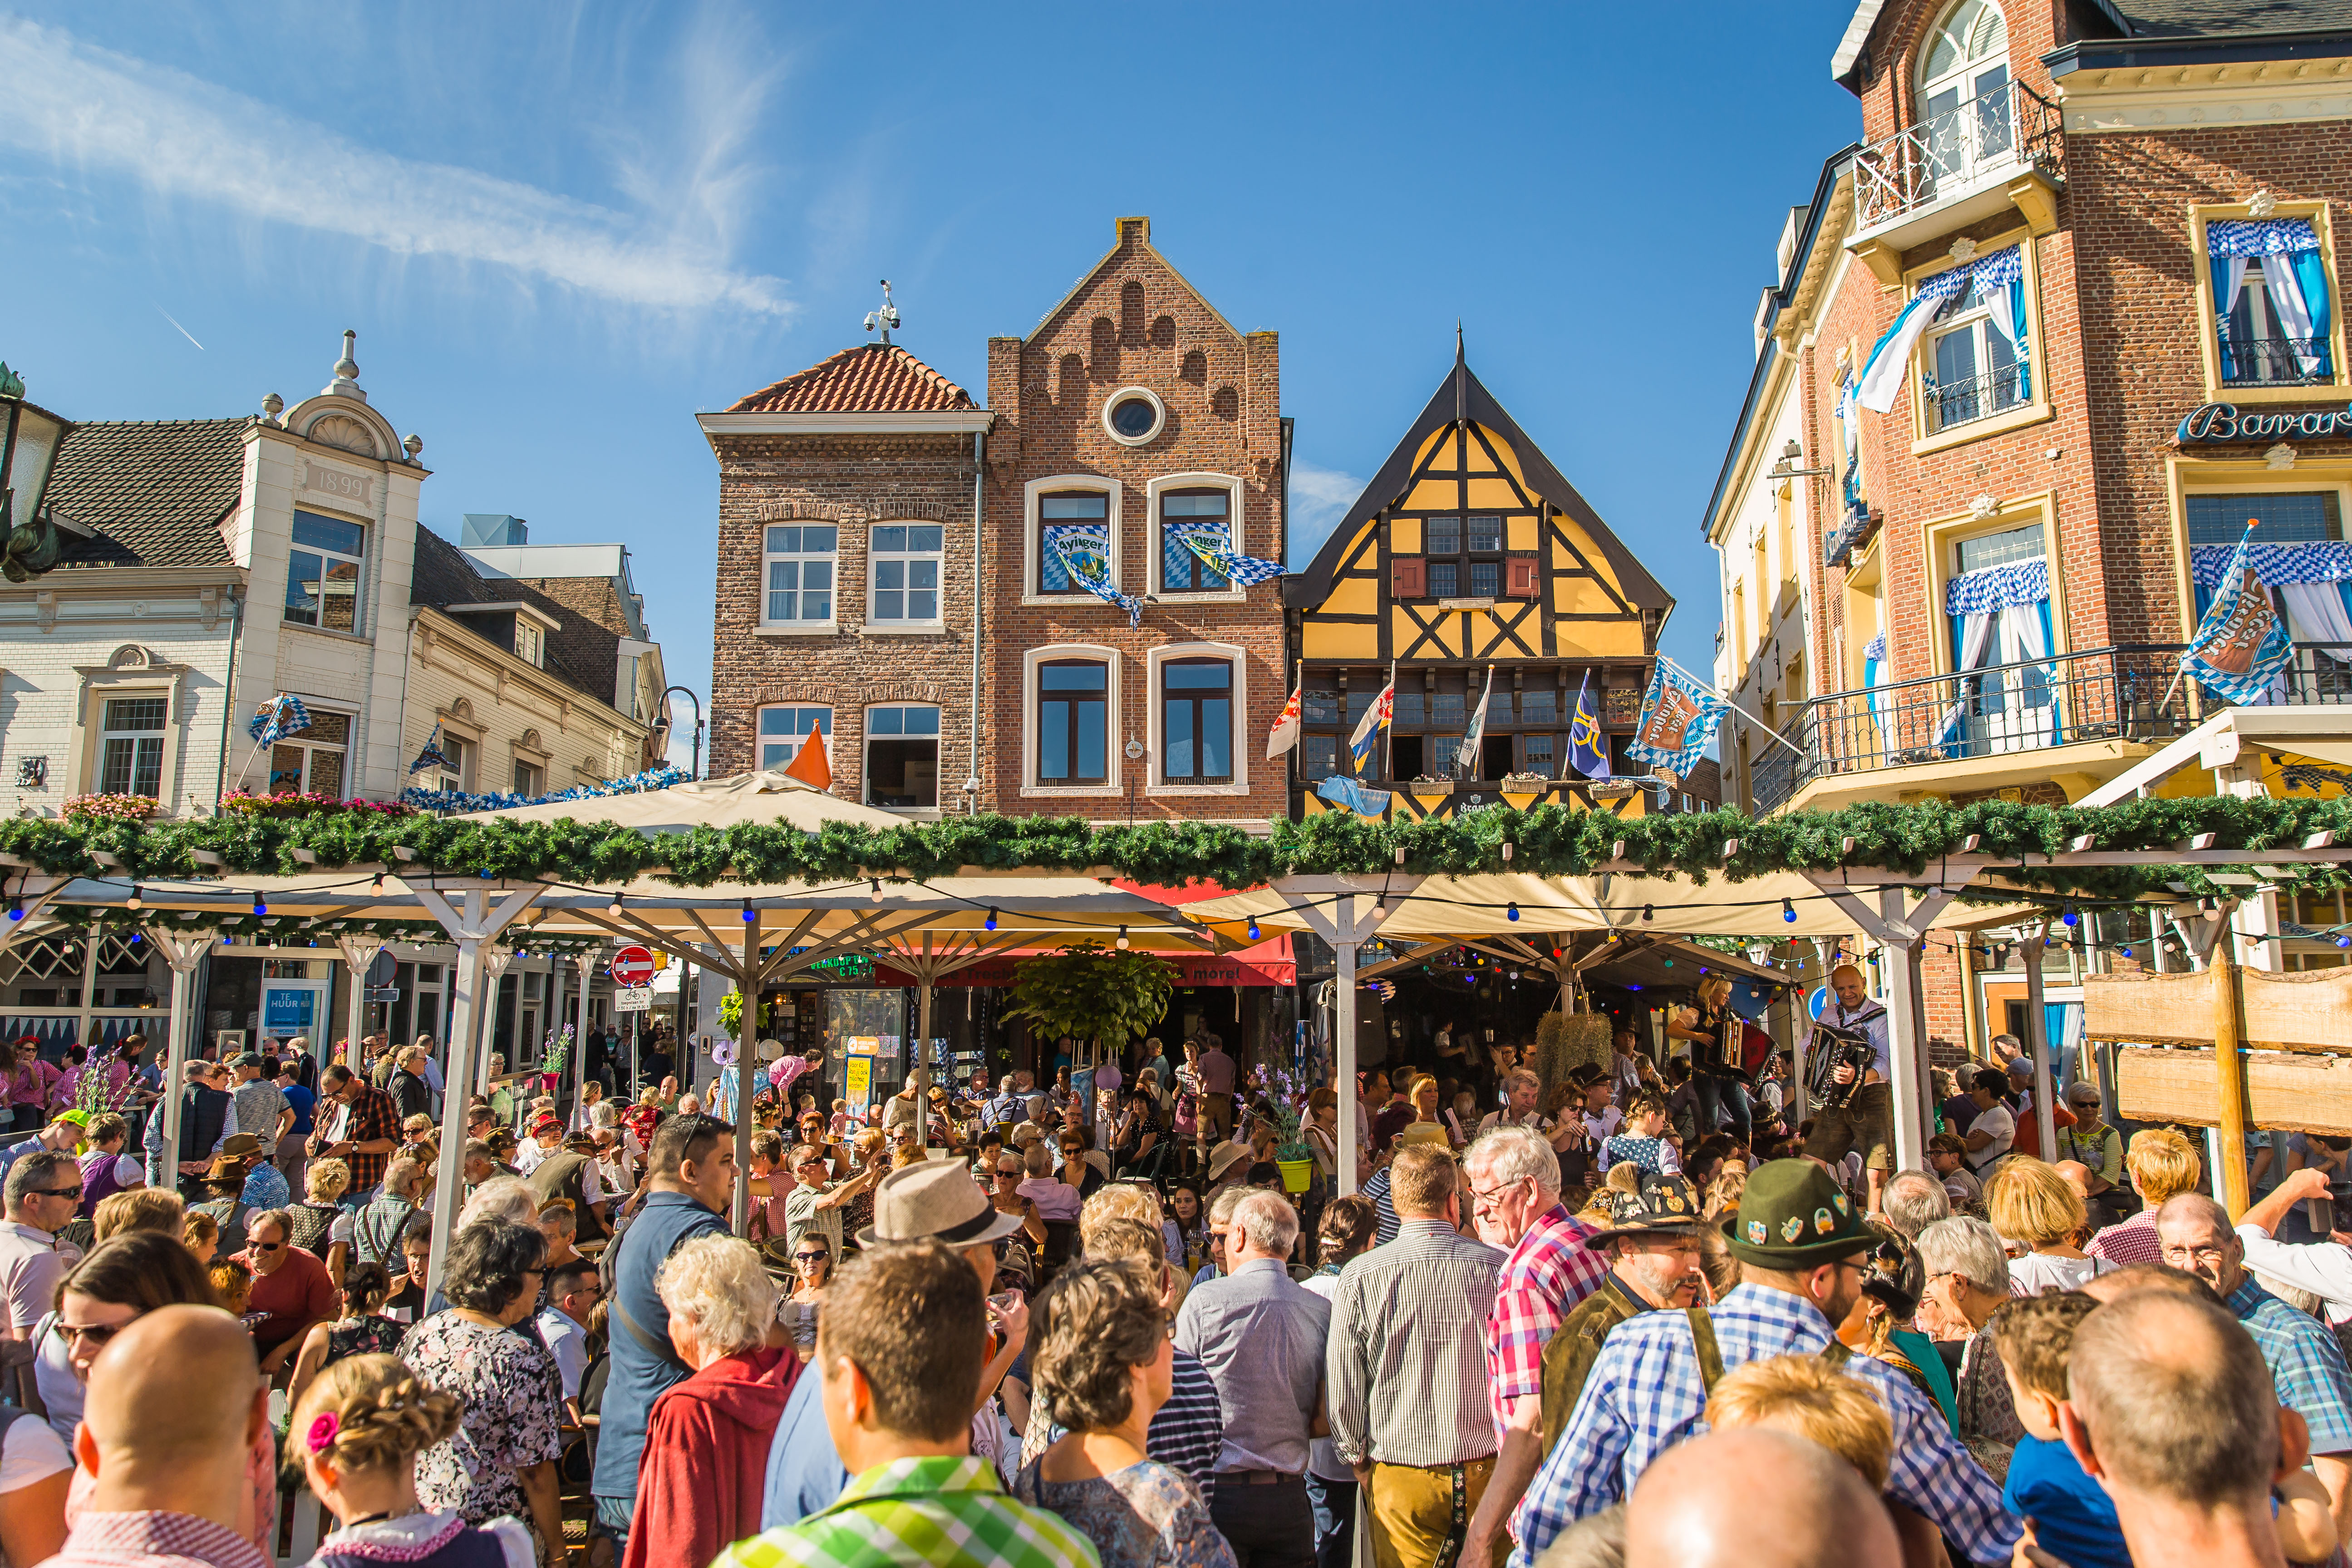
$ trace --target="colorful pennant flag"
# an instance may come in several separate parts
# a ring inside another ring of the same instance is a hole
[[[2253,571],[2248,554],[2256,520],[2250,520],[2193,638],[2179,662],[2183,672],[2233,703],[2254,705],[2269,700],[2271,681],[2294,656],[2292,643],[2273,607],[2266,587]]]
[[[1381,817],[1387,813],[1392,792],[1368,789],[1355,778],[1341,774],[1333,774],[1323,779],[1317,786],[1317,793],[1320,798],[1368,817]]]
[[[290,694],[281,692],[259,706],[248,725],[248,734],[259,744],[271,744],[284,737],[313,728],[313,721],[299,699]]]
[[[1456,747],[1456,766],[1464,776],[1475,778],[1480,775],[1475,773],[1493,691],[1494,673],[1490,665],[1486,689],[1479,704],[1470,720],[1465,734]]]
[[[1393,678],[1373,700],[1350,737],[1349,749],[1355,763],[1355,772],[1360,775],[1366,773],[1372,757],[1392,721],[1394,685]]]
[[[1297,745],[1301,731],[1302,690],[1295,688],[1283,710],[1278,713],[1269,731],[1266,758],[1270,762]]]
[[[1683,777],[1690,773],[1714,739],[1727,705],[1720,696],[1665,658],[1657,658],[1633,740],[1626,745],[1628,757]]]
[[[408,771],[413,774],[431,767],[437,767],[456,771],[457,765],[443,749],[442,729],[437,721],[417,757]]]
[[[1043,531],[1045,543],[1053,549],[1065,566],[1072,582],[1103,601],[1126,610],[1131,627],[1139,624],[1143,601],[1120,590],[1111,576],[1108,525],[1102,523],[1047,525]]]
[[[1577,772],[1591,781],[1605,781],[1613,777],[1607,742],[1601,731],[1590,695],[1590,670],[1584,676],[1571,721],[1569,763]]]

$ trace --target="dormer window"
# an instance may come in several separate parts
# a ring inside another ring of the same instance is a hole
[[[518,657],[536,667],[544,668],[544,628],[518,615],[515,624],[514,651]]]

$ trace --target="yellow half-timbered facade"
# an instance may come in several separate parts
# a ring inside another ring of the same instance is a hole
[[[1334,773],[1357,777],[1367,790],[1391,791],[1390,815],[1440,816],[1499,799],[1525,806],[1545,799],[1639,816],[1643,796],[1622,783],[1596,788],[1570,765],[1570,728],[1581,691],[1587,690],[1619,782],[1630,774],[1621,747],[1634,727],[1662,626],[1674,601],[1470,371],[1458,349],[1449,375],[1309,566],[1284,583],[1303,710],[1293,797],[1304,816],[1330,808],[1317,787]],[[1394,672],[1393,726],[1360,768],[1349,753],[1349,736]],[[1485,700],[1484,732],[1471,757],[1462,756],[1462,742]]]

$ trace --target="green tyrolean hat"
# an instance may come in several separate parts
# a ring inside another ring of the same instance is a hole
[[[1853,1200],[1823,1168],[1810,1160],[1788,1159],[1764,1163],[1749,1177],[1736,1216],[1723,1226],[1729,1250],[1738,1259],[1764,1268],[1791,1270],[1811,1268],[1867,1251],[1878,1239],[1866,1226]]]

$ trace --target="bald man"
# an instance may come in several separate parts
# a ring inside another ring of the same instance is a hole
[[[262,1568],[266,1561],[254,1546],[254,1497],[247,1471],[250,1455],[268,1432],[267,1392],[249,1337],[237,1321],[212,1307],[163,1307],[132,1321],[100,1352],[92,1367],[76,1450],[81,1467],[95,1478],[95,1486],[52,1568],[121,1568],[121,1564],[207,1564],[214,1568]]]
[[[1693,1438],[1667,1451],[1645,1471],[1632,1494],[1626,1515],[1626,1568],[1815,1568],[1834,1563],[1843,1568],[1899,1568],[1904,1556],[1894,1525],[1881,1501],[1849,1462],[1806,1439],[1768,1428],[1739,1428]]]
[[[2285,1561],[2275,1534],[2269,1488],[2303,1464],[2308,1436],[2303,1417],[2279,1405],[2255,1342],[2221,1308],[2173,1290],[2141,1289],[2098,1309],[2078,1325],[2069,1358],[2071,1400],[2058,1407],[2062,1434],[2079,1462],[2112,1496],[2135,1568],[2278,1568]]]

